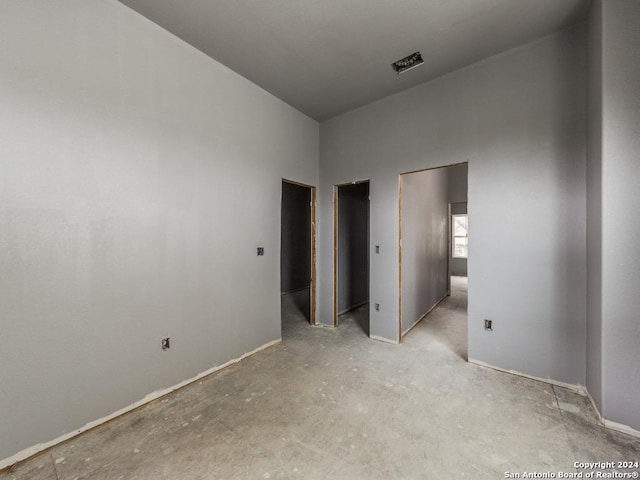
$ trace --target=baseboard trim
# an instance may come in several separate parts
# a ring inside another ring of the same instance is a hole
[[[604,425],[606,428],[632,436],[640,438],[640,431],[636,430],[629,426],[608,420],[604,419]]]
[[[423,320],[428,315],[443,301],[450,295],[450,291],[448,291],[443,297],[436,302],[433,306],[429,308],[429,310],[416,320],[407,330],[402,333],[402,337],[403,337],[407,334]]]
[[[175,385],[149,394],[140,400],[111,414],[91,422],[80,428],[56,438],[48,442],[35,445],[22,450],[12,456],[0,461],[0,472],[11,467],[17,463],[21,462],[52,448],[73,438],[119,417],[151,402],[189,385],[232,365],[238,363],[246,358],[265,350],[282,342],[282,338],[269,342],[255,349],[225,363],[211,368]]]
[[[626,425],[608,420],[602,416],[593,398],[585,386],[565,383],[548,378],[539,377],[526,374],[516,371],[500,368],[475,359],[469,358],[468,362],[475,365],[527,378],[549,384],[566,388],[575,392],[588,398],[595,412],[600,423],[605,427],[612,430],[632,436],[640,438],[640,431]]]
[[[522,377],[541,382],[569,389],[581,395],[586,396],[587,392],[586,388],[584,386],[577,384],[571,384],[548,378],[539,377],[512,370],[506,369],[489,364],[473,358],[469,358],[468,363],[474,364],[474,365]]]
[[[601,414],[599,409],[589,391],[587,391],[587,395],[596,414],[601,424],[607,428],[629,435],[640,438],[640,431],[626,425],[611,421],[604,418]]]
[[[398,345],[401,343],[400,342],[389,339],[385,337],[374,335],[369,335],[370,339],[386,343],[394,345]]]

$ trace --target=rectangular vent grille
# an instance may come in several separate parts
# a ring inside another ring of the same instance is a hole
[[[406,72],[420,65],[424,64],[424,62],[420,52],[418,51],[395,62],[391,65],[393,69],[398,75]]]

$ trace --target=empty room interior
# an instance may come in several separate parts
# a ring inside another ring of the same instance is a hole
[[[640,55],[640,0],[464,0],[348,1],[1,0],[0,9],[0,480],[144,479],[635,478],[640,470],[640,239]]]

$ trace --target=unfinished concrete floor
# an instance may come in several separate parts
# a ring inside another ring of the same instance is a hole
[[[369,340],[353,316],[346,316],[337,330],[310,327],[291,299],[284,298],[283,343],[57,447],[0,474],[0,480],[147,479],[505,479],[505,472],[576,472],[573,462],[640,461],[640,439],[600,427],[586,397],[562,388],[466,363],[466,280],[456,278],[453,294],[407,335],[399,346]]]

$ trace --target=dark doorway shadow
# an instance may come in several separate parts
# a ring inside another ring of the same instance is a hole
[[[349,326],[360,329],[368,336],[370,335],[369,308],[369,304],[367,303],[362,305],[339,316],[339,324],[341,328],[344,327],[349,328]]]
[[[291,297],[293,304],[309,324],[311,320],[310,311],[310,289],[306,287],[306,289],[295,292],[288,294]]]
[[[368,180],[335,186],[334,224],[336,231],[336,240],[334,246],[334,251],[336,291],[334,308],[338,312],[344,312],[338,314],[337,325],[341,326],[343,321],[351,321],[369,336],[370,330],[369,322],[370,230],[370,215],[369,184]]]
[[[294,318],[303,318],[309,323],[313,323],[311,307],[312,280],[312,254],[314,237],[312,219],[313,213],[312,208],[313,198],[312,187],[283,180],[282,185],[281,225],[280,278],[282,324],[285,325],[285,316],[290,320]]]

